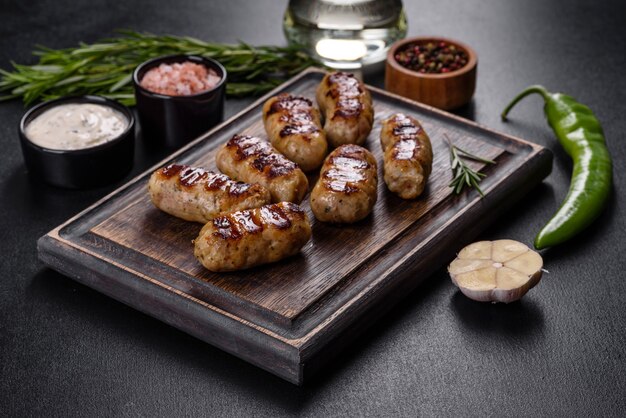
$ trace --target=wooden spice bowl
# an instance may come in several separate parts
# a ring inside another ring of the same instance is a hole
[[[414,37],[400,40],[393,44],[388,53],[386,61],[385,84],[385,89],[393,93],[445,110],[455,109],[468,103],[474,94],[476,84],[477,56],[474,50],[460,42],[444,38],[432,37]],[[445,73],[422,73],[409,69],[398,63],[395,57],[398,51],[413,43],[424,44],[429,42],[438,43],[443,42],[450,44],[466,52],[468,59],[467,64],[456,70]]]

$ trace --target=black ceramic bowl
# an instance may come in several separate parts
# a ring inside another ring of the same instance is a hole
[[[189,55],[173,55],[153,59],[145,62],[136,68],[133,75],[133,81],[135,89],[136,104],[144,142],[150,146],[172,149],[179,148],[208,130],[222,121],[223,114],[227,74],[225,68],[218,62],[212,59]],[[211,89],[194,95],[178,96],[170,96],[156,93],[146,89],[139,84],[147,71],[164,63],[169,64],[191,62],[203,65],[214,70],[221,78],[217,85]]]
[[[41,103],[28,110],[22,118],[19,127],[19,135],[25,163],[30,174],[47,183],[57,186],[69,188],[86,188],[102,186],[119,180],[127,174],[133,165],[134,151],[134,116],[128,108],[112,100],[97,96],[78,96],[62,98]],[[93,103],[110,107],[122,113],[128,120],[128,126],[120,136],[103,144],[87,148],[75,150],[58,150],[45,148],[35,144],[29,140],[25,133],[26,126],[34,119],[45,111],[55,106],[70,103]]]

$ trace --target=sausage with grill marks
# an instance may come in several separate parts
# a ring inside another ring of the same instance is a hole
[[[216,162],[218,167],[222,172],[235,179],[249,183],[258,183],[269,189],[273,203],[285,201],[297,203],[301,202],[308,190],[308,180],[298,165],[288,159],[271,146],[269,142],[256,137],[245,135],[234,135],[220,150],[216,156]]]
[[[283,202],[254,209],[235,212],[215,218],[204,226],[194,241],[194,254],[201,264],[210,271],[219,272],[239,270],[274,262],[298,253],[311,237],[311,229],[307,215],[302,208],[295,204],[287,202]]]
[[[311,192],[310,203],[312,211],[317,219],[324,222],[339,223],[353,223],[365,218],[371,211],[377,199],[377,166],[375,158],[369,151],[358,145],[349,144],[340,146],[330,153],[323,164],[318,181]]]
[[[172,164],[155,171],[150,178],[148,185],[149,195],[155,206],[167,213],[185,220],[205,223],[222,213],[257,207],[270,203],[271,198],[268,189],[258,184],[248,184],[234,181],[224,174],[208,171],[202,168],[192,167],[185,165]]]
[[[327,153],[328,146],[325,133],[321,124],[321,117],[317,108],[313,106],[311,101],[304,97],[287,94],[281,94],[266,101],[263,107],[263,117],[265,129],[272,145],[289,159],[297,164],[305,171],[310,171],[320,167]]]
[[[383,158],[384,180],[390,190],[404,199],[413,199],[422,194],[432,169],[433,155],[431,141],[419,122],[415,119],[402,113],[398,113],[383,121],[380,139],[384,154]]]
[[[360,145],[364,143],[372,128],[374,116],[374,111],[370,94],[364,85],[352,74],[344,72],[335,72],[325,76],[318,87],[316,93],[317,102],[325,118],[324,127],[328,142],[333,148],[345,144],[356,144]]]

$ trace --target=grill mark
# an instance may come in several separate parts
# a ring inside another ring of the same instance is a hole
[[[392,131],[394,135],[402,137],[407,136],[413,137],[419,135],[423,131],[423,127],[417,121],[410,117],[402,113],[398,113],[393,116],[390,123],[393,123],[393,127]]]
[[[208,191],[222,190],[226,190],[229,184],[234,182],[225,175],[211,172],[209,177],[205,183],[205,189]]]
[[[295,110],[289,113],[288,117],[288,121],[293,124],[300,125],[313,125],[313,119],[312,108],[306,110]]]
[[[398,137],[405,138],[405,137],[412,138],[417,136],[422,130],[422,128],[415,125],[411,123],[407,124],[393,126],[393,135]]]
[[[296,110],[297,109],[308,109],[312,107],[312,101],[307,98],[300,96],[294,96],[287,94],[281,94],[275,97],[275,101],[271,105],[269,109],[266,114],[266,117],[279,112]]]
[[[270,153],[272,152],[271,147],[267,142],[256,137],[245,135],[244,136],[236,135],[227,142],[227,147],[236,149],[236,158],[239,160],[244,160],[252,156],[260,155]]]
[[[367,161],[367,157],[366,150],[362,147],[355,144],[348,144],[338,147],[331,155],[331,160],[342,157],[347,158],[351,158],[361,160],[369,166],[369,162]]]
[[[237,228],[236,223],[231,219],[230,215],[218,217],[213,219],[213,224],[216,230],[212,235],[220,238],[226,240],[236,240],[241,239],[242,235],[241,231]]]
[[[231,214],[231,218],[241,227],[242,232],[249,234],[255,234],[259,233],[263,231],[263,225],[256,215],[255,217],[254,211],[250,210],[245,210],[243,211],[235,212]]]
[[[365,180],[365,176],[357,171],[350,171],[343,168],[332,168],[324,172],[324,181],[327,188],[333,191],[347,193],[349,194],[358,191],[358,188],[353,184],[362,182]]]
[[[315,133],[321,130],[316,126],[311,123],[307,125],[300,125],[290,124],[283,127],[279,133],[279,137],[284,137],[294,135],[305,135]],[[303,137],[308,140],[311,140],[308,136]]]
[[[284,212],[292,215],[292,218],[303,219],[304,219],[305,215],[305,211],[298,205],[294,203],[290,202],[283,202],[279,204],[282,208]]]
[[[275,152],[269,143],[256,137],[235,135],[227,144],[228,147],[235,148],[236,152],[236,159],[240,161],[254,158],[250,163],[253,168],[262,173],[272,178],[283,176],[292,172],[297,168],[297,165],[289,160],[281,154]]]
[[[347,109],[343,108],[335,111],[332,118],[330,118],[334,120],[337,118],[347,119],[359,117],[358,116],[360,113],[360,109]]]
[[[359,156],[349,155],[339,155],[331,157],[330,161],[332,165],[339,167],[343,170],[349,171],[358,170],[363,170],[367,169],[370,165],[367,161],[363,159]]]
[[[275,113],[281,113],[279,121],[286,124],[279,133],[280,138],[292,135],[304,135],[321,131],[314,122],[313,107],[312,101],[304,97],[298,96],[294,96],[287,94],[281,94],[276,97],[269,110],[266,114],[266,118]],[[305,136],[304,139],[311,139]]]
[[[356,193],[359,189],[357,187],[341,181],[335,181],[327,180],[325,184],[326,184],[326,188],[332,191],[348,194]]]
[[[351,90],[355,89],[360,92],[360,83],[352,73],[343,72],[339,71],[332,74],[328,77],[328,84],[329,86],[334,84],[338,86],[342,89]]]
[[[259,234],[267,227],[272,227],[279,230],[284,230],[289,228],[293,225],[292,218],[301,220],[305,218],[305,213],[303,209],[297,205],[289,202],[282,202],[282,203],[263,206],[257,209],[237,211],[227,215],[216,217],[211,221],[216,230],[211,234],[224,240],[238,240],[247,234]]]
[[[423,127],[416,121],[412,118],[404,114],[400,113],[393,116],[391,123],[393,124],[392,133],[395,138],[392,147],[392,158],[396,160],[409,160],[414,158],[419,150],[422,146],[419,136],[423,131]]]
[[[351,118],[358,117],[363,110],[364,106],[360,97],[363,91],[360,82],[355,78],[353,74],[342,72],[338,72],[327,77],[329,89],[326,94],[331,96],[336,102],[336,107],[331,119],[338,118]]]
[[[326,188],[332,191],[350,194],[359,191],[358,183],[364,183],[367,179],[365,173],[371,166],[362,150],[350,145],[339,148],[337,154],[333,153],[328,161],[328,166],[323,173],[324,184]]]
[[[393,144],[392,157],[396,160],[408,160],[413,159],[417,152],[422,146],[414,139],[401,139]]]
[[[170,178],[178,174],[182,170],[187,168],[188,166],[181,165],[175,164],[171,164],[159,170],[160,174],[166,178]]]
[[[292,224],[291,221],[281,206],[282,205],[268,205],[260,208],[260,213],[262,221],[265,224],[270,225],[280,230],[284,230],[290,228]]]
[[[247,183],[239,182],[233,182],[230,186],[229,190],[229,194],[233,196],[240,196],[252,189],[254,189],[253,185]],[[254,192],[259,190],[253,190],[252,190]],[[256,189],[259,189],[259,187],[256,187]]]
[[[201,168],[191,167],[187,167],[182,171],[180,172],[178,181],[181,186],[188,187],[192,187],[198,183],[204,180],[208,177],[207,171]]]
[[[260,192],[260,186],[241,182],[236,182],[224,174],[206,170],[202,168],[192,167],[185,165],[172,164],[157,171],[165,178],[170,178],[179,175],[178,182],[181,186],[190,188],[203,183],[204,189],[209,192],[215,192],[220,191],[228,193],[230,196],[237,197],[242,195],[249,191],[256,193]]]

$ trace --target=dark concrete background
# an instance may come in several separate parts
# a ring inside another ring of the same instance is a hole
[[[0,250],[0,410],[4,416],[106,416],[117,415],[174,416],[186,415],[249,416],[299,415],[308,416],[399,416],[432,415],[551,416],[625,415],[626,411],[626,286],[623,273],[626,232],[624,191],[626,58],[626,13],[621,1],[474,0],[425,2],[406,1],[410,35],[442,35],[462,40],[474,47],[479,56],[478,86],[473,103],[457,113],[479,123],[550,147],[556,153],[552,175],[481,236],[486,239],[510,238],[529,243],[566,194],[571,165],[545,123],[539,98],[529,99],[517,107],[506,125],[499,120],[500,109],[521,89],[534,82],[571,94],[591,107],[602,122],[615,163],[614,196],[600,219],[576,240],[543,254],[548,274],[523,301],[506,306],[479,304],[465,299],[451,283],[443,268],[356,342],[317,379],[300,389],[45,268],[37,259],[35,239],[117,187],[85,191],[67,191],[44,186],[27,177],[15,131],[25,108],[17,101],[0,104]],[[0,0],[0,68],[9,68],[9,62],[32,63],[32,46],[66,47],[112,35],[116,28],[195,36],[206,40],[232,42],[239,39],[255,44],[285,44],[280,24],[286,1],[194,1],[162,2],[140,1],[36,1]],[[140,142],[133,176],[164,156],[147,153]],[[248,104],[251,100],[228,100],[227,117]],[[367,81],[380,86],[381,74]]]

